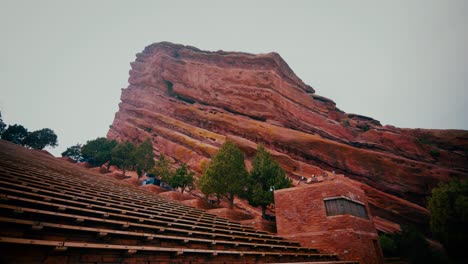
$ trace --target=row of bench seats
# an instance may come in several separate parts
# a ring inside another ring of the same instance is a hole
[[[182,204],[104,176],[40,153],[0,141],[0,247],[6,244],[5,248],[18,247],[30,248],[31,246],[53,248],[53,253],[48,252],[49,256],[81,254],[85,252],[120,252],[126,256],[130,255],[141,257],[147,254],[166,254],[171,261],[176,262],[192,258],[202,262],[216,260],[237,262],[240,258],[248,262],[338,261],[337,256],[333,254],[321,254],[315,249],[301,247],[297,242],[288,241],[276,235],[254,229],[226,219],[212,215],[202,210]],[[6,254],[3,260],[12,260]]]

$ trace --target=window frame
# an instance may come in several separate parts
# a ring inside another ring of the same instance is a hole
[[[368,211],[365,204],[359,201],[343,196],[337,196],[333,197],[323,198],[324,203],[325,211],[327,217],[343,215],[349,215],[357,217],[364,219],[369,220],[369,216]],[[332,201],[336,201],[336,203],[332,203]]]

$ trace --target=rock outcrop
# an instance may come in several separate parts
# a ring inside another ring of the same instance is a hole
[[[313,175],[325,175],[332,171],[343,174],[348,178],[358,181],[368,196],[375,215],[398,223],[411,222],[423,225],[427,223],[428,212],[424,207],[426,197],[439,182],[455,178],[466,178],[468,174],[468,131],[455,130],[402,129],[391,126],[382,126],[379,121],[362,115],[346,113],[337,108],[332,100],[315,94],[314,89],[301,81],[277,53],[260,54],[256,55],[238,52],[211,52],[200,50],[194,47],[163,42],[153,44],[145,48],[131,65],[129,86],[122,90],[121,101],[113,123],[108,133],[109,138],[123,139],[139,142],[150,136],[156,153],[164,153],[176,163],[186,162],[193,170],[200,172],[202,163],[207,161],[227,139],[238,144],[246,155],[247,163],[253,158],[258,143],[263,143],[290,176],[296,180],[303,176],[309,178]]]

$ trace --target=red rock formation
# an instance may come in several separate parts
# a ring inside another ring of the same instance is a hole
[[[439,182],[455,177],[466,177],[468,173],[468,132],[459,130],[402,129],[391,126],[382,126],[378,120],[355,114],[348,114],[338,109],[332,100],[316,95],[314,89],[302,82],[279,55],[274,53],[256,55],[247,53],[218,51],[214,52],[203,51],[193,47],[163,42],[153,44],[145,48],[131,65],[129,86],[122,90],[120,108],[108,133],[109,138],[126,139],[139,142],[148,137],[152,139],[156,153],[164,153],[175,162],[186,162],[193,170],[200,171],[200,164],[209,160],[223,142],[229,139],[241,146],[249,161],[254,156],[257,143],[263,143],[292,178],[322,174],[326,171],[335,171],[360,182],[367,195],[375,215],[395,221],[427,223],[427,211],[422,207],[431,188]]]

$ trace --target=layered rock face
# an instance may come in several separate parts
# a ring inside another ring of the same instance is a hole
[[[338,109],[332,100],[315,94],[314,89],[302,82],[279,55],[274,53],[256,55],[247,53],[218,51],[214,52],[203,51],[193,47],[163,42],[153,44],[145,48],[131,65],[129,86],[122,90],[121,101],[113,123],[108,133],[109,138],[139,142],[151,137],[156,153],[164,153],[176,163],[186,163],[194,170],[200,172],[202,162],[208,162],[210,158],[226,140],[231,140],[238,144],[244,152],[248,163],[252,160],[258,143],[262,143],[294,180],[302,176],[309,178],[313,175],[324,175],[332,171],[343,174],[357,183],[366,192],[373,214],[389,220],[401,223],[409,222],[427,225],[428,213],[424,206],[426,197],[439,182],[455,178],[466,178],[468,174],[468,131],[453,130],[402,129],[391,126],[382,126],[378,120],[356,114],[349,114]]]

